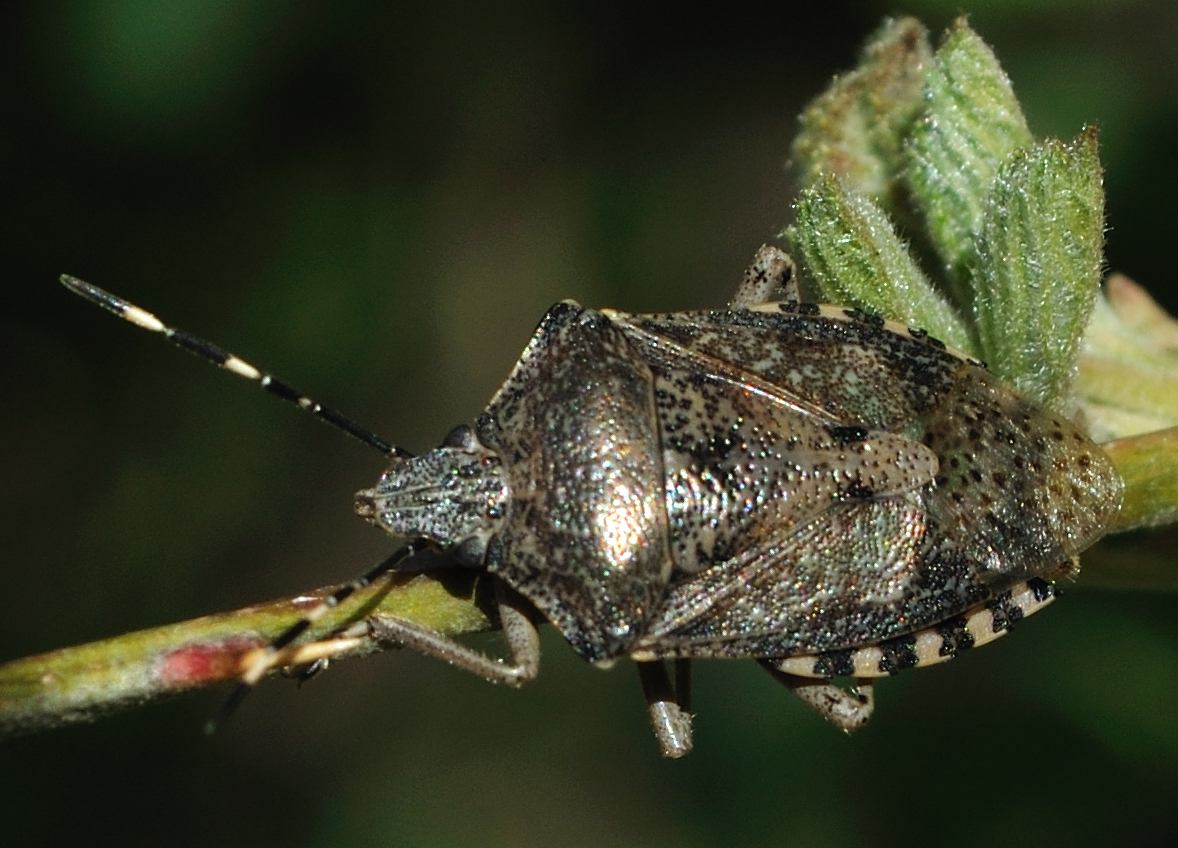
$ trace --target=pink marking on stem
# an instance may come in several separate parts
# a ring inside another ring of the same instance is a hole
[[[164,655],[159,665],[158,676],[164,685],[173,688],[187,688],[205,683],[236,678],[240,673],[240,661],[243,656],[261,645],[258,641],[237,637],[225,641],[190,645],[171,651]]]

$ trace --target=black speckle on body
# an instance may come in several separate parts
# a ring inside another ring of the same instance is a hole
[[[1053,596],[1053,586],[1047,581],[1041,578],[1035,577],[1027,581],[1029,588],[1032,590],[1034,598],[1037,602],[1041,603],[1049,599]]]
[[[850,444],[864,441],[868,436],[869,431],[863,427],[855,425],[837,425],[827,428],[833,438],[842,443],[846,444]]]
[[[853,674],[854,668],[852,655],[854,651],[848,650],[828,652],[819,655],[816,659],[814,669],[815,673],[822,677],[832,677],[849,676]]]
[[[986,603],[986,608],[990,610],[993,618],[992,631],[998,633],[1009,630],[1022,616],[1021,609],[1011,604],[1011,593],[1007,591],[999,594]]]
[[[947,657],[955,657],[959,652],[974,647],[974,638],[966,628],[966,619],[961,616],[957,616],[937,626],[936,631],[943,641],[938,654]]]
[[[887,674],[895,674],[903,670],[915,667],[918,661],[915,650],[915,638],[911,633],[903,636],[884,641],[879,646],[883,654],[879,666],[880,671]]]
[[[874,496],[875,490],[865,484],[856,482],[849,485],[845,488],[843,494],[846,499],[869,499]]]

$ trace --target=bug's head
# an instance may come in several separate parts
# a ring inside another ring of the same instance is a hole
[[[498,530],[506,510],[509,494],[499,455],[481,444],[471,427],[463,425],[452,431],[440,447],[421,456],[397,459],[390,465],[374,488],[357,492],[354,507],[358,514],[395,536],[429,539],[454,551],[462,562],[474,565],[482,562],[488,543]]]

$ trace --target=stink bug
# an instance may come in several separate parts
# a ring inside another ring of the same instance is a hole
[[[370,621],[373,638],[414,648],[497,683],[521,686],[539,673],[538,620],[548,619],[584,659],[604,667],[626,657],[636,662],[656,736],[666,757],[690,751],[689,661],[698,658],[752,658],[842,729],[860,727],[872,713],[872,678],[949,659],[961,650],[989,642],[1054,599],[1053,580],[1076,572],[1079,553],[1100,536],[1121,502],[1121,481],[1105,454],[1070,421],[1021,397],[972,359],[917,331],[853,309],[799,302],[788,256],[762,247],[727,309],[642,315],[561,303],[548,311],[507,380],[472,425],[455,428],[438,449],[415,457],[216,346],[169,327],[148,312],[74,278],[62,278],[71,290],[300,406],[381,451],[391,462],[377,484],[355,495],[358,514],[408,545],[359,579],[340,588],[270,645],[245,671],[230,704],[289,657],[286,651],[323,612],[430,546],[455,565],[485,570],[493,583],[510,660],[501,662],[410,622]],[[849,691],[832,683],[833,677],[855,680]]]

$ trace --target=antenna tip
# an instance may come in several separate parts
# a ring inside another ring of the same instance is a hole
[[[69,274],[60,274],[59,281],[70,291],[105,308],[121,312],[123,304],[121,300],[100,288]]]
[[[90,302],[142,328],[152,332],[168,332],[168,328],[153,314],[99,287],[67,274],[62,274],[59,279],[69,290]]]

